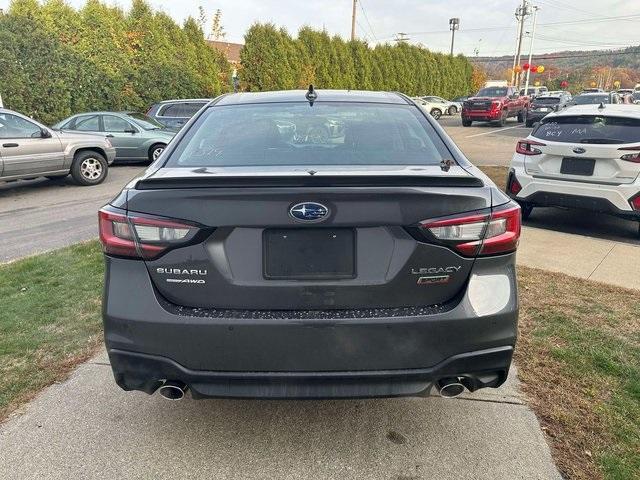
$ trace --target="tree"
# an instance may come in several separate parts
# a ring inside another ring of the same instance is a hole
[[[220,9],[217,9],[213,17],[212,21],[211,38],[216,41],[221,41],[226,37],[226,33],[224,30],[222,23],[222,13]]]
[[[472,75],[471,79],[472,89],[474,93],[480,90],[485,84],[488,78],[486,73],[484,69],[477,65],[473,65],[472,70]]]
[[[166,14],[154,11],[144,0],[134,0],[128,14],[99,0],[87,0],[82,9],[76,10],[62,0],[47,0],[43,3],[33,0],[12,0],[6,15],[0,16],[0,83],[5,104],[50,124],[72,114],[92,110],[113,110],[146,109],[151,103],[168,98],[211,97],[230,89],[224,77],[229,75],[229,65],[225,58],[206,43],[202,29],[195,20],[189,18],[181,28]]]

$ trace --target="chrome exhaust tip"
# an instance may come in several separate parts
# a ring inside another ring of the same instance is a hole
[[[168,400],[174,401],[178,401],[183,399],[185,394],[188,389],[187,385],[185,383],[177,381],[172,381],[168,380],[159,388],[159,392],[162,397]]]
[[[458,378],[452,377],[442,379],[437,382],[439,394],[445,398],[454,398],[462,394],[465,390],[465,386],[461,383],[460,383]]]

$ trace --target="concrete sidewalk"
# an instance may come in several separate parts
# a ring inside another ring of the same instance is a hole
[[[640,245],[634,245],[596,238],[524,226],[517,254],[517,263],[524,266],[533,267],[566,274],[577,277],[629,288],[640,289]]]
[[[535,415],[524,403],[518,388],[515,372],[511,373],[508,382],[498,390],[488,389],[456,399],[444,399],[439,397],[361,400],[308,401],[192,400],[189,396],[180,402],[169,402],[159,396],[121,391],[114,382],[105,352],[95,359],[79,367],[67,381],[48,388],[25,408],[25,412],[0,427],[0,478],[10,480],[41,478],[52,479],[100,479],[104,478],[141,479],[207,478],[216,479],[448,479],[541,480],[560,479]]]

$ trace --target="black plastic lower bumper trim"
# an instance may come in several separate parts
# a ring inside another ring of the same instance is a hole
[[[609,214],[630,220],[640,221],[640,211],[622,210],[618,208],[608,200],[604,198],[591,197],[540,191],[526,197],[522,198],[509,194],[514,200],[521,202],[525,202],[535,206],[561,207],[592,211]]]
[[[115,378],[119,386],[125,390],[139,390],[152,394],[166,380],[177,380],[188,384],[194,398],[212,397],[273,399],[278,398],[358,398],[426,395],[435,381],[445,377],[464,377],[465,386],[471,390],[488,387],[498,387],[506,380],[513,353],[512,345],[480,351],[463,353],[449,358],[430,368],[399,370],[365,371],[289,372],[215,372],[188,369],[174,361],[164,357],[113,349],[108,351]]]

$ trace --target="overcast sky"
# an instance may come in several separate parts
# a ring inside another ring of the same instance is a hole
[[[392,40],[395,33],[406,32],[412,43],[420,43],[433,50],[448,51],[450,42],[448,20],[452,17],[460,17],[460,30],[456,35],[455,53],[487,55],[513,54],[516,31],[515,10],[520,0],[358,0],[356,35],[373,43]],[[640,44],[640,0],[539,0],[533,3],[540,6],[534,53],[542,53],[563,50],[614,48]],[[313,1],[283,0],[147,0],[153,7],[164,11],[180,22],[189,15],[197,16],[198,6],[202,4],[210,18],[216,9],[221,8],[223,15],[223,25],[227,33],[226,40],[233,42],[242,42],[244,32],[255,21],[272,22],[279,26],[284,26],[294,35],[302,25],[310,25],[347,38],[350,33],[352,0],[319,0]],[[131,0],[107,0],[107,3],[117,4],[127,9]],[[68,0],[73,6],[81,6],[85,0]],[[6,8],[11,0],[0,0],[0,8]],[[525,40],[524,51],[528,52],[529,40]],[[531,16],[525,30],[531,30]]]

